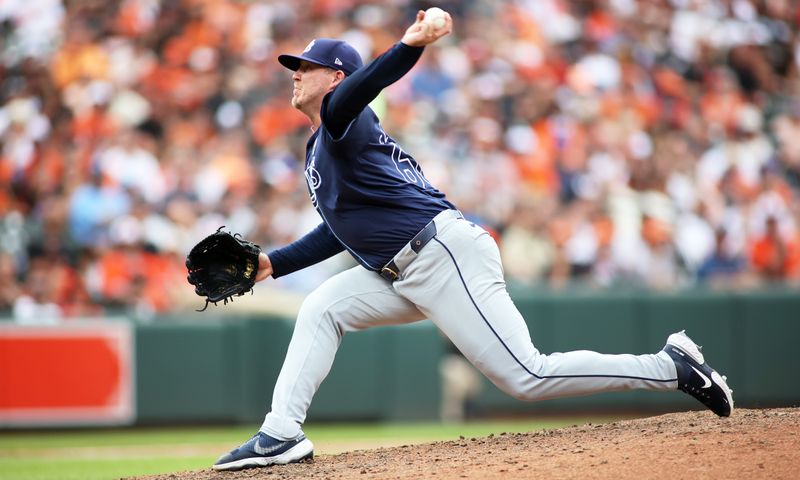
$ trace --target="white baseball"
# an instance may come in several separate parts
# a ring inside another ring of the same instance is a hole
[[[444,27],[446,23],[446,15],[445,11],[440,8],[436,7],[431,7],[425,11],[424,22],[428,23],[432,26],[435,31]]]

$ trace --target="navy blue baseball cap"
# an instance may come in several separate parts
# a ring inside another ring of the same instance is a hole
[[[363,65],[361,57],[353,47],[344,41],[325,38],[320,38],[311,41],[305,49],[300,55],[295,55],[283,54],[278,57],[279,62],[288,69],[295,71],[299,68],[300,62],[302,60],[331,68],[335,70],[342,70],[346,75],[350,75]]]

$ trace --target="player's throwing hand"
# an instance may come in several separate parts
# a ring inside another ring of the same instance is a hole
[[[444,36],[451,33],[453,24],[452,19],[449,13],[444,12],[445,23],[443,27],[439,28],[435,28],[433,23],[425,21],[425,11],[419,10],[416,16],[415,23],[410,26],[406,31],[401,41],[408,46],[417,47],[422,47],[432,43]]]

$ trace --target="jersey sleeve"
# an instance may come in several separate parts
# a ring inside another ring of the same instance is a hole
[[[268,253],[273,270],[272,278],[278,278],[315,264],[343,251],[344,247],[335,237],[326,223],[322,223],[313,230],[304,236],[290,244]]]
[[[424,47],[411,47],[399,41],[383,54],[367,65],[358,70],[343,80],[336,89],[325,97],[321,113],[322,121],[334,142],[340,141],[346,134],[351,124],[371,101],[375,99],[382,89],[402,78],[416,63],[422,54]]]

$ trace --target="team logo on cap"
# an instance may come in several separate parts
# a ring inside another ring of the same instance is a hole
[[[312,49],[315,43],[315,40],[312,40],[305,48],[303,51],[303,53],[307,53],[308,52]]]

